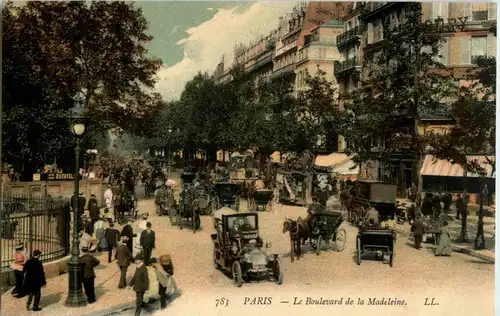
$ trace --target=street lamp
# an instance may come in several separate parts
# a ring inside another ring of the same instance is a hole
[[[488,194],[488,189],[486,184],[485,183],[483,190],[481,191],[480,198],[480,202],[478,223],[478,227],[474,245],[476,250],[481,250],[486,248],[485,242],[484,231],[483,211],[483,207],[484,199],[487,198]],[[480,182],[484,183],[484,176],[481,177],[482,181]]]
[[[70,111],[70,126],[72,134],[75,136],[75,158],[74,189],[74,195],[75,197],[73,215],[73,237],[71,257],[68,263],[69,286],[68,291],[68,296],[65,303],[67,307],[77,307],[86,305],[86,298],[83,294],[82,287],[83,264],[80,258],[78,231],[79,200],[78,202],[79,192],[79,181],[80,177],[79,170],[80,142],[86,128],[85,124],[84,105],[83,107],[84,96],[82,92],[79,92],[74,98],[74,106]]]
[[[171,138],[172,128],[169,124],[168,129],[168,148],[168,155],[167,164],[168,162],[167,171],[167,176],[170,177],[170,168],[171,160],[170,162],[171,154],[170,150],[171,142]]]

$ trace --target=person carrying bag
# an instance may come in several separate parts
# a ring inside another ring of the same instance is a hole
[[[155,271],[159,284],[160,305],[161,309],[165,309],[167,305],[167,300],[168,296],[172,295],[177,290],[177,286],[173,278],[174,270],[172,261],[170,255],[166,254],[159,257],[159,263],[154,264]]]

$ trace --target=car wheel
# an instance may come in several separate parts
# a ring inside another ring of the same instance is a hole
[[[234,261],[232,267],[232,272],[234,284],[238,287],[241,287],[243,283],[242,270],[241,265],[239,261]]]

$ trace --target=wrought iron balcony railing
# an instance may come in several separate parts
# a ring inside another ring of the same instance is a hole
[[[360,67],[361,65],[359,58],[357,56],[348,59],[345,61],[339,62],[335,62],[334,67],[334,73],[336,74],[355,68]]]
[[[343,45],[344,44],[363,35],[364,28],[359,25],[337,36],[336,40],[337,42],[337,46]]]

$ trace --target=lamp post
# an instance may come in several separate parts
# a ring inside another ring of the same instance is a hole
[[[170,149],[171,145],[171,137],[172,129],[170,125],[168,127],[168,155],[167,164],[168,162],[167,171],[167,176],[170,177],[170,169],[171,159],[170,161],[171,155]]]
[[[478,217],[478,227],[474,245],[476,250],[481,250],[486,248],[485,245],[484,229],[483,212],[483,206],[484,200],[488,195],[488,189],[486,183],[480,195],[480,204]],[[482,176],[482,181],[481,181],[484,185],[484,176]]]
[[[68,273],[69,277],[68,290],[68,296],[65,303],[69,307],[77,307],[86,305],[86,298],[83,294],[82,289],[83,263],[80,259],[79,242],[78,234],[79,232],[78,226],[79,204],[78,198],[79,196],[79,181],[80,177],[79,170],[79,166],[80,146],[81,138],[85,132],[85,120],[83,103],[84,97],[80,91],[74,98],[75,103],[73,108],[70,111],[70,125],[72,134],[75,136],[75,158],[74,189],[74,195],[75,197],[73,215],[73,236],[71,257],[68,263]]]

